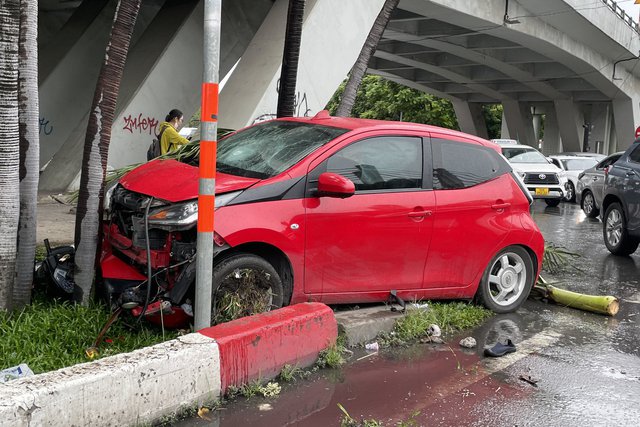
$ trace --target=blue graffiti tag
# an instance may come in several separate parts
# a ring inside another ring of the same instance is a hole
[[[43,134],[48,135],[50,135],[53,131],[53,126],[51,126],[50,121],[45,118],[46,117],[41,117],[39,121],[39,134],[45,133]]]

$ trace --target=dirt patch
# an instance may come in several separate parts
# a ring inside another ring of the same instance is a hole
[[[42,244],[45,238],[48,238],[52,246],[73,243],[74,239],[75,219],[75,204],[63,203],[65,196],[53,196],[47,195],[38,197],[37,226],[37,244]]]

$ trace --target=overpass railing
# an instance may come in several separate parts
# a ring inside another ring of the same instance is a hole
[[[640,34],[640,27],[637,21],[626,13],[626,11],[619,6],[614,0],[601,0],[628,25],[638,33]]]

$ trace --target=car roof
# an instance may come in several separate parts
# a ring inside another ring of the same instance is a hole
[[[593,156],[588,156],[568,155],[550,155],[549,158],[552,158],[560,160],[565,160],[584,159],[593,160],[597,162],[599,160]]]
[[[532,147],[528,145],[524,144],[500,144],[499,146],[502,148],[509,148],[530,149],[535,151],[539,151],[534,147]]]
[[[458,131],[431,125],[417,123],[355,118],[339,117],[331,116],[324,110],[311,117],[298,117],[275,119],[277,120],[290,121],[314,124],[353,130],[358,130],[362,131],[367,130],[406,130],[445,134],[446,136],[457,137],[472,140],[495,150],[497,145],[485,139]]]

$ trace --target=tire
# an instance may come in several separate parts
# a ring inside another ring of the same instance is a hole
[[[509,246],[498,253],[490,262],[483,276],[476,295],[476,300],[495,313],[507,313],[515,311],[527,298],[533,286],[535,278],[533,260],[527,251],[519,246]]]
[[[265,312],[282,307],[284,299],[284,292],[282,280],[272,265],[264,259],[258,256],[250,254],[237,254],[222,260],[214,265],[213,276],[212,307],[212,324],[216,324],[255,314]]]
[[[609,205],[606,210],[603,220],[603,236],[606,247],[612,254],[625,256],[633,253],[637,248],[639,243],[637,239],[629,236],[627,229],[627,221],[623,210],[620,204],[616,202]]]
[[[557,207],[560,203],[561,200],[559,199],[545,199],[545,203],[550,207]]]
[[[592,192],[587,190],[583,195],[581,203],[581,207],[587,217],[592,218],[596,218],[599,214],[599,210],[595,204],[595,199]]]
[[[566,196],[566,200],[571,203],[575,203],[576,199],[575,188],[572,182],[570,180],[568,183],[568,191]]]

